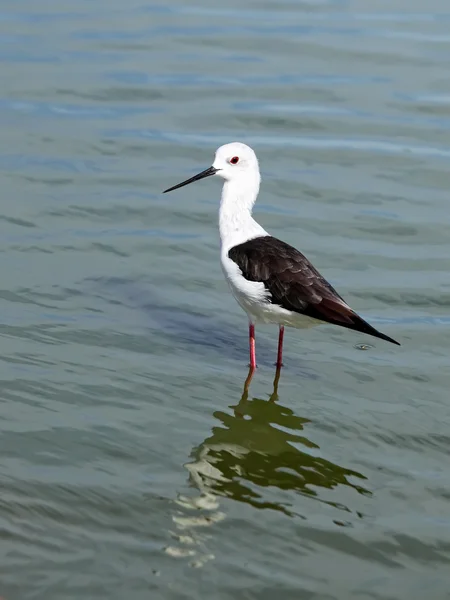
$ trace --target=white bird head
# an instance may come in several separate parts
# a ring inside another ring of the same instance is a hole
[[[216,175],[228,182],[238,181],[243,184],[249,182],[251,182],[259,188],[260,175],[258,161],[254,151],[248,145],[238,142],[235,142],[223,145],[216,150],[215,159],[212,166],[187,180],[180,183],[164,191],[163,193],[169,192],[194,182],[210,176]]]
[[[252,175],[259,174],[259,167],[257,158],[252,148],[240,142],[233,142],[222,146],[217,149],[213,166],[216,170],[217,175],[228,181]]]

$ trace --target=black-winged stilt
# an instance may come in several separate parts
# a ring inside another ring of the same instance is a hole
[[[250,369],[254,370],[256,366],[255,337],[255,323],[272,323],[279,325],[279,335],[277,359],[277,369],[282,366],[284,327],[306,328],[324,323],[330,323],[361,332],[400,345],[397,341],[378,331],[358,315],[323,277],[300,251],[267,233],[252,217],[252,209],[258,195],[261,179],[257,157],[250,147],[242,143],[235,142],[224,145],[217,149],[212,166],[191,178],[164,191],[165,193],[210,176],[216,175],[224,179],[219,214],[219,226],[221,242],[221,262],[224,273],[236,300],[248,315],[249,325]]]

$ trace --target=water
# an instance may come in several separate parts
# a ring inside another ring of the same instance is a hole
[[[444,2],[352,0],[212,2],[151,4],[138,0],[62,1],[4,0],[0,9],[1,231],[1,544],[0,594],[7,599],[232,599],[403,600],[449,598],[450,526],[449,430],[450,182],[450,15]],[[162,197],[160,191],[209,166],[216,146],[235,139],[253,145],[259,157],[264,180],[256,215],[266,229],[301,248],[352,305],[375,325],[402,343],[401,348],[333,327],[285,333],[285,365],[275,398],[273,391],[277,328],[257,328],[258,370],[246,400],[241,400],[248,364],[246,318],[226,290],[218,260],[217,215],[220,182],[209,180]]]

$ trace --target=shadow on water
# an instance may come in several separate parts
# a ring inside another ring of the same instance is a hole
[[[184,347],[203,356],[210,356],[215,353],[222,358],[226,356],[246,363],[248,359],[248,336],[246,319],[242,319],[242,328],[238,328],[218,314],[209,316],[191,309],[181,308],[173,304],[169,305],[159,296],[153,287],[131,279],[119,278],[85,279],[89,293],[115,306],[121,305],[124,309],[132,311],[134,318],[138,312],[142,319],[141,326],[159,330],[180,347]],[[273,343],[269,344],[261,343],[258,348],[258,364],[273,366],[274,352]],[[317,375],[306,369],[300,364],[294,366],[299,375],[317,380]],[[260,340],[263,334],[258,332]]]
[[[115,305],[121,305],[126,309],[139,312],[142,318],[142,326],[161,330],[165,335],[174,339],[179,345],[194,346],[200,351],[207,353],[214,351],[227,351],[230,355],[242,354],[242,357],[247,357],[247,334],[245,326],[241,332],[236,330],[219,315],[209,316],[202,313],[184,309],[174,304],[168,305],[166,300],[160,297],[157,292],[152,286],[131,279],[119,278],[99,278],[85,280],[91,293],[105,301]],[[214,336],[209,335],[214,329]]]
[[[301,516],[291,510],[288,504],[263,498],[271,490],[292,491],[349,512],[349,508],[339,503],[321,499],[319,488],[331,490],[340,486],[347,486],[364,495],[371,495],[370,491],[362,486],[352,482],[350,478],[366,480],[365,476],[355,471],[345,468],[317,455],[319,447],[303,433],[310,420],[296,414],[278,401],[278,389],[279,373],[277,373],[269,399],[259,398],[248,399],[248,377],[239,404],[231,406],[232,412],[216,411],[214,416],[220,424],[213,427],[211,435],[192,451],[193,461],[185,465],[189,472],[191,483],[204,494],[225,497],[249,504],[258,509],[268,508],[280,511],[289,516]]]

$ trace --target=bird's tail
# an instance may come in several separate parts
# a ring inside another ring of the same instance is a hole
[[[401,344],[392,338],[377,330],[358,315],[355,312],[353,319],[352,318],[353,323],[348,325],[348,328],[361,332],[386,341],[400,346]]]

